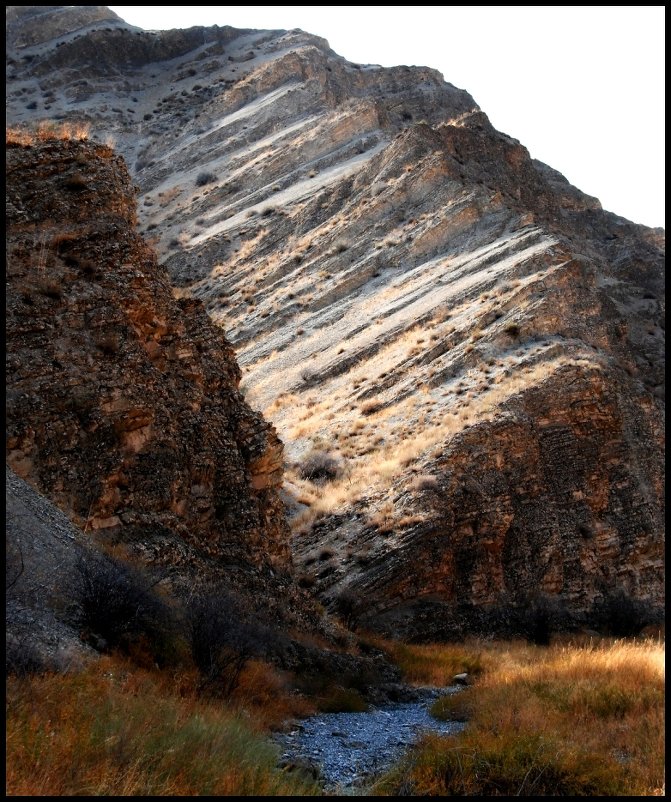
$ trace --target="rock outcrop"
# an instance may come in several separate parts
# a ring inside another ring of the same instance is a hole
[[[154,242],[185,309],[198,298],[235,347],[247,400],[273,421],[286,445],[288,463],[283,495],[293,523],[292,557],[303,584],[337,607],[347,595],[366,598],[363,623],[412,637],[440,637],[474,628],[498,628],[497,610],[525,610],[539,595],[559,602],[572,622],[587,622],[592,610],[612,592],[623,592],[656,611],[663,603],[664,233],[619,219],[530,154],[518,141],[495,130],[472,98],[431,69],[351,64],[334,53],[324,40],[299,31],[240,31],[228,27],[149,32],[103,18],[49,36],[48,13],[23,12],[21,33],[8,44],[8,116],[17,125],[50,117],[90,124],[93,138],[113,136],[139,187],[139,226]],[[97,516],[103,522],[115,516],[109,500]]]
[[[177,566],[189,557],[186,548],[218,565],[239,564],[287,572],[289,565],[288,527],[278,491],[282,477],[282,446],[272,426],[249,408],[238,389],[239,371],[231,348],[221,331],[212,326],[198,300],[174,300],[168,280],[151,250],[135,232],[135,191],[122,160],[106,146],[74,141],[48,141],[7,150],[8,265],[7,272],[7,461],[10,466],[68,514],[77,525],[107,542],[133,543],[151,559]]]

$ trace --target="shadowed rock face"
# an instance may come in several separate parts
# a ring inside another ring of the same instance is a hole
[[[471,97],[428,68],[352,65],[330,50],[326,41],[300,31],[239,31],[229,27],[148,33],[119,22],[92,21],[89,26],[51,39],[38,32],[8,49],[8,115],[17,124],[50,116],[89,120],[94,137],[113,137],[139,185],[139,225],[151,236],[184,305],[200,298],[213,321],[223,327],[238,355],[246,399],[273,421],[287,447],[284,495],[293,525],[293,564],[329,605],[346,590],[365,598],[365,624],[412,637],[442,636],[474,628],[497,628],[496,610],[523,609],[539,594],[552,596],[579,622],[609,593],[620,590],[657,608],[663,596],[664,235],[611,214],[490,124]],[[304,464],[330,464],[327,475],[305,478]]]
[[[173,298],[167,277],[149,248],[135,232],[135,194],[123,161],[107,147],[88,143],[51,141],[7,151],[8,231],[7,315],[8,369],[7,378],[8,464],[69,514],[76,524],[106,540],[137,543],[160,561],[179,560],[181,542],[217,562],[289,568],[288,529],[278,491],[282,474],[282,447],[272,427],[248,407],[237,388],[239,371],[231,348],[221,331],[211,325],[199,301]]]

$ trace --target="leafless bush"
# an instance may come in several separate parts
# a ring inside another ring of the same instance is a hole
[[[342,465],[341,461],[328,452],[317,449],[314,449],[308,453],[299,467],[299,473],[302,478],[313,482],[322,484],[339,478],[342,474]]]
[[[119,648],[123,651],[130,651],[141,640],[151,648],[158,646],[170,627],[170,615],[167,606],[154,591],[155,582],[138,570],[118,560],[99,553],[88,553],[79,557],[76,564],[77,578],[77,598],[79,606],[78,623],[92,645],[103,651]]]
[[[215,695],[225,698],[231,694],[237,685],[243,669],[251,658],[266,656],[272,641],[270,630],[262,625],[247,620],[242,610],[240,601],[225,591],[212,590],[192,599],[187,608],[188,633],[193,660],[201,675],[206,689]]]

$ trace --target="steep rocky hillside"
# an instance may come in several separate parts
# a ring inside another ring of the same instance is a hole
[[[282,475],[282,446],[271,426],[248,407],[237,388],[240,373],[226,337],[210,323],[198,300],[174,300],[166,275],[152,251],[135,232],[135,192],[122,160],[105,146],[83,142],[51,140],[7,149],[7,465],[56,504],[93,541],[158,569],[177,591],[215,580],[237,587],[278,622],[288,618],[295,626],[307,614],[311,628],[320,615],[302,600],[290,577],[289,528],[278,492]]]
[[[150,33],[134,28],[95,7],[84,17],[59,7],[13,7],[8,18],[8,115],[16,125],[52,118],[87,122],[95,138],[115,140],[139,187],[140,228],[153,240],[184,305],[198,298],[235,347],[247,400],[275,423],[289,459],[284,496],[294,527],[293,560],[304,584],[313,586],[328,604],[347,590],[366,600],[361,621],[397,634],[441,636],[476,626],[497,627],[502,608],[523,607],[541,593],[558,599],[575,618],[585,617],[607,594],[621,590],[658,608],[663,598],[664,239],[662,230],[649,230],[608,213],[550,168],[532,159],[522,144],[494,130],[473,99],[429,68],[352,65],[330,50],[326,41],[300,31],[241,31],[226,27]]]

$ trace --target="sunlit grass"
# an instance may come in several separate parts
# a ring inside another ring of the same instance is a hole
[[[432,712],[441,718],[467,720],[466,730],[459,736],[448,738],[428,737],[399,767],[376,786],[379,793],[415,795],[662,795],[664,786],[664,645],[654,641],[603,641],[582,644],[559,643],[547,648],[517,643],[478,643],[472,657],[479,672],[470,688],[437,701]],[[457,667],[455,646],[387,646],[400,662],[407,677],[420,681],[434,681]],[[431,669],[428,656],[433,654],[440,669]]]
[[[89,138],[90,130],[90,124],[86,122],[57,122],[44,120],[35,125],[25,126],[6,127],[6,145],[30,146],[38,142],[45,142],[53,140],[73,140],[84,141]]]

